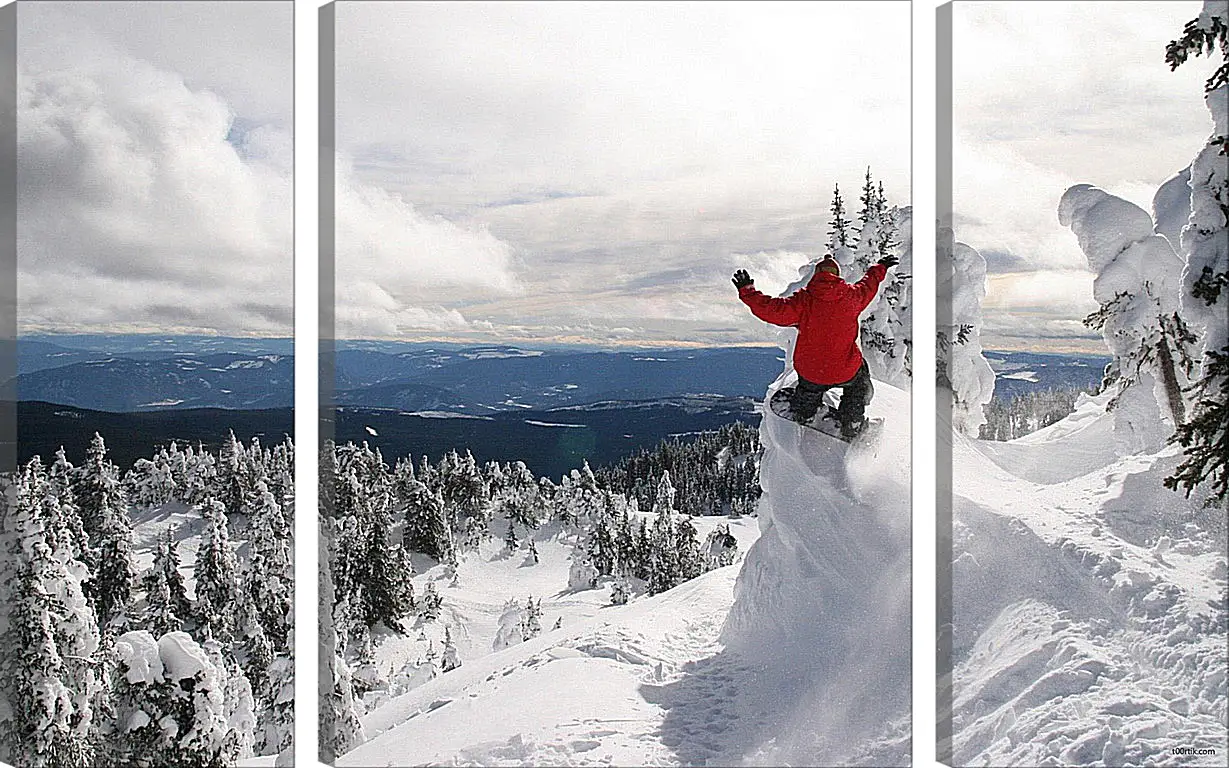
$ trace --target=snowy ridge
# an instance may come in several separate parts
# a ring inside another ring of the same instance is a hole
[[[1083,399],[1073,416],[1016,442],[996,444],[955,436],[954,459],[959,475],[954,505],[953,764],[1034,765],[1222,765],[1226,747],[1226,561],[1222,509],[1201,509],[1160,486],[1178,460],[1174,449],[1124,456],[1111,451],[1113,414],[1104,410],[1108,395]],[[1174,749],[1215,750],[1215,754],[1175,756]]]
[[[765,492],[758,509],[762,536],[748,553],[736,586],[735,601],[721,636],[730,659],[755,658],[762,667],[747,698],[769,708],[761,714],[766,727],[743,735],[742,753],[735,763],[906,766],[910,759],[910,613],[909,394],[879,381],[867,416],[885,419],[883,434],[875,446],[849,446],[777,417],[766,414],[760,431],[765,450],[760,479]]]

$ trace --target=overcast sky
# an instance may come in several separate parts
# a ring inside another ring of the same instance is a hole
[[[283,336],[292,334],[292,202],[293,4],[289,2],[27,2],[18,4],[18,332],[167,332]]]
[[[426,3],[344,2],[337,5],[338,329],[340,337],[534,340],[593,343],[744,343],[772,338],[738,301],[728,278],[736,267],[747,267],[765,291],[781,291],[809,258],[822,251],[833,184],[839,182],[853,210],[867,164],[895,204],[909,204],[910,84],[908,3],[758,3]]]
[[[1165,47],[1202,8],[1202,2],[961,2],[954,4],[954,197],[957,238],[987,256],[989,277],[983,345],[987,348],[1105,351],[1100,335],[1083,327],[1080,320],[1098,307],[1092,298],[1092,277],[1072,232],[1058,223],[1057,205],[1064,191],[1073,184],[1090,183],[1150,210],[1155,189],[1190,163],[1209,137],[1213,124],[1202,99],[1202,84],[1216,66],[1206,58],[1193,59],[1173,73],[1164,62]]]

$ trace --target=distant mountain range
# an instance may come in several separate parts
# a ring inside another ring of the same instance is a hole
[[[336,354],[336,439],[375,444],[389,456],[438,456],[449,449],[471,450],[479,460],[524,461],[537,473],[555,477],[579,465],[583,458],[598,466],[669,437],[714,429],[736,420],[756,421],[755,403],[782,367],[782,352],[771,348],[615,351],[379,342],[340,344]],[[81,454],[95,430],[103,434],[121,466],[171,439],[215,445],[232,427],[242,440],[258,434],[276,440],[293,431],[293,359],[282,340],[226,340],[199,338],[92,337],[72,347],[63,336],[18,341],[19,453],[23,460],[35,454],[48,456],[63,444],[71,457]]]
[[[505,346],[469,346],[428,344],[360,343],[340,346],[335,355],[335,400],[339,405],[412,410],[443,410],[482,414],[510,410],[557,407],[609,400],[643,400],[702,394],[757,398],[780,370],[782,358],[779,350],[758,347],[654,351],[531,350]],[[16,389],[18,400],[58,403],[87,409],[119,412],[198,408],[255,409],[290,407],[294,400],[293,359],[283,340],[184,338],[98,337],[77,346],[67,346],[79,338],[45,337],[18,341]]]
[[[369,442],[391,456],[437,456],[450,449],[470,449],[479,460],[524,460],[536,473],[554,476],[578,465],[583,457],[598,466],[670,436],[713,429],[736,420],[756,423],[757,403],[784,363],[780,349],[754,347],[670,350],[525,349],[515,346],[355,342],[340,344],[336,352],[336,439]],[[20,456],[49,455],[61,445],[80,456],[94,431],[102,432],[120,465],[172,439],[215,445],[232,428],[238,437],[277,440],[293,432],[293,350],[289,339],[224,339],[205,337],[100,336],[23,338],[17,342]],[[1030,390],[1097,386],[1108,357],[989,351],[985,354],[996,374],[995,398],[1006,399]]]
[[[1061,388],[1089,389],[1100,386],[1105,366],[1110,362],[1109,356],[1097,356],[987,350],[984,354],[996,375],[994,398],[1007,402],[1016,396],[1027,392]]]

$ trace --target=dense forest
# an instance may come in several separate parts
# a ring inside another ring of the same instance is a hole
[[[1055,423],[1072,413],[1081,394],[1092,394],[1089,390],[1076,387],[1060,387],[1051,389],[1022,393],[1006,401],[996,397],[984,406],[985,423],[981,425],[979,437],[985,440],[1006,441],[1021,437]]]
[[[391,463],[368,445],[326,443],[321,456],[321,513],[327,563],[321,588],[322,660],[328,667],[322,681],[321,739],[325,756],[343,753],[362,740],[356,697],[382,682],[357,674],[372,657],[377,637],[403,633],[440,617],[442,597],[430,581],[418,594],[411,580],[414,554],[451,568],[485,542],[500,541],[506,554],[537,562],[535,533],[545,531],[572,546],[572,564],[565,589],[609,589],[611,603],[622,603],[639,594],[657,594],[714,568],[734,562],[738,545],[726,526],[719,526],[702,541],[690,519],[691,515],[740,515],[751,511],[758,496],[759,432],[739,423],[686,441],[672,440],[596,471],[584,464],[556,481],[536,476],[521,462],[477,462],[469,452],[449,451],[437,460],[402,458]],[[510,600],[501,619],[497,647],[527,640],[540,632],[541,604],[530,596],[524,603]],[[441,647],[416,664],[412,675],[419,683],[461,665],[448,632]]]
[[[37,456],[4,479],[4,503],[0,511],[0,634],[6,653],[0,660],[0,759],[18,766],[65,768],[100,765],[223,767],[254,755],[276,755],[290,748],[293,729],[293,445],[288,441],[272,447],[239,443],[232,434],[216,453],[171,443],[123,474],[109,459],[103,437],[95,435],[82,466],[72,466],[61,449],[48,466]]]

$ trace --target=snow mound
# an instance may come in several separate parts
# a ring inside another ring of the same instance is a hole
[[[875,446],[846,444],[766,413],[760,432],[765,451],[760,476],[765,493],[758,508],[761,536],[748,553],[736,586],[735,601],[721,635],[730,655],[756,658],[762,667],[751,696],[769,706],[761,715],[765,723],[741,761],[755,764],[900,765],[909,764],[910,661],[910,600],[909,393],[876,381],[876,391],[867,416],[884,419],[884,431]]]
[[[1190,186],[1191,168],[1188,166],[1160,186],[1154,196],[1152,204],[1153,216],[1157,233],[1164,236],[1177,251],[1180,246],[1182,230],[1187,224],[1191,211],[1191,191]]]
[[[1083,398],[1072,416],[1020,440],[998,445],[954,435],[955,494],[953,508],[951,745],[950,765],[1222,765],[1229,742],[1226,726],[1226,582],[1227,562],[1222,510],[1202,508],[1161,486],[1180,458],[1172,447],[1154,453],[1120,456],[1109,447],[1111,418],[1104,395]]]

